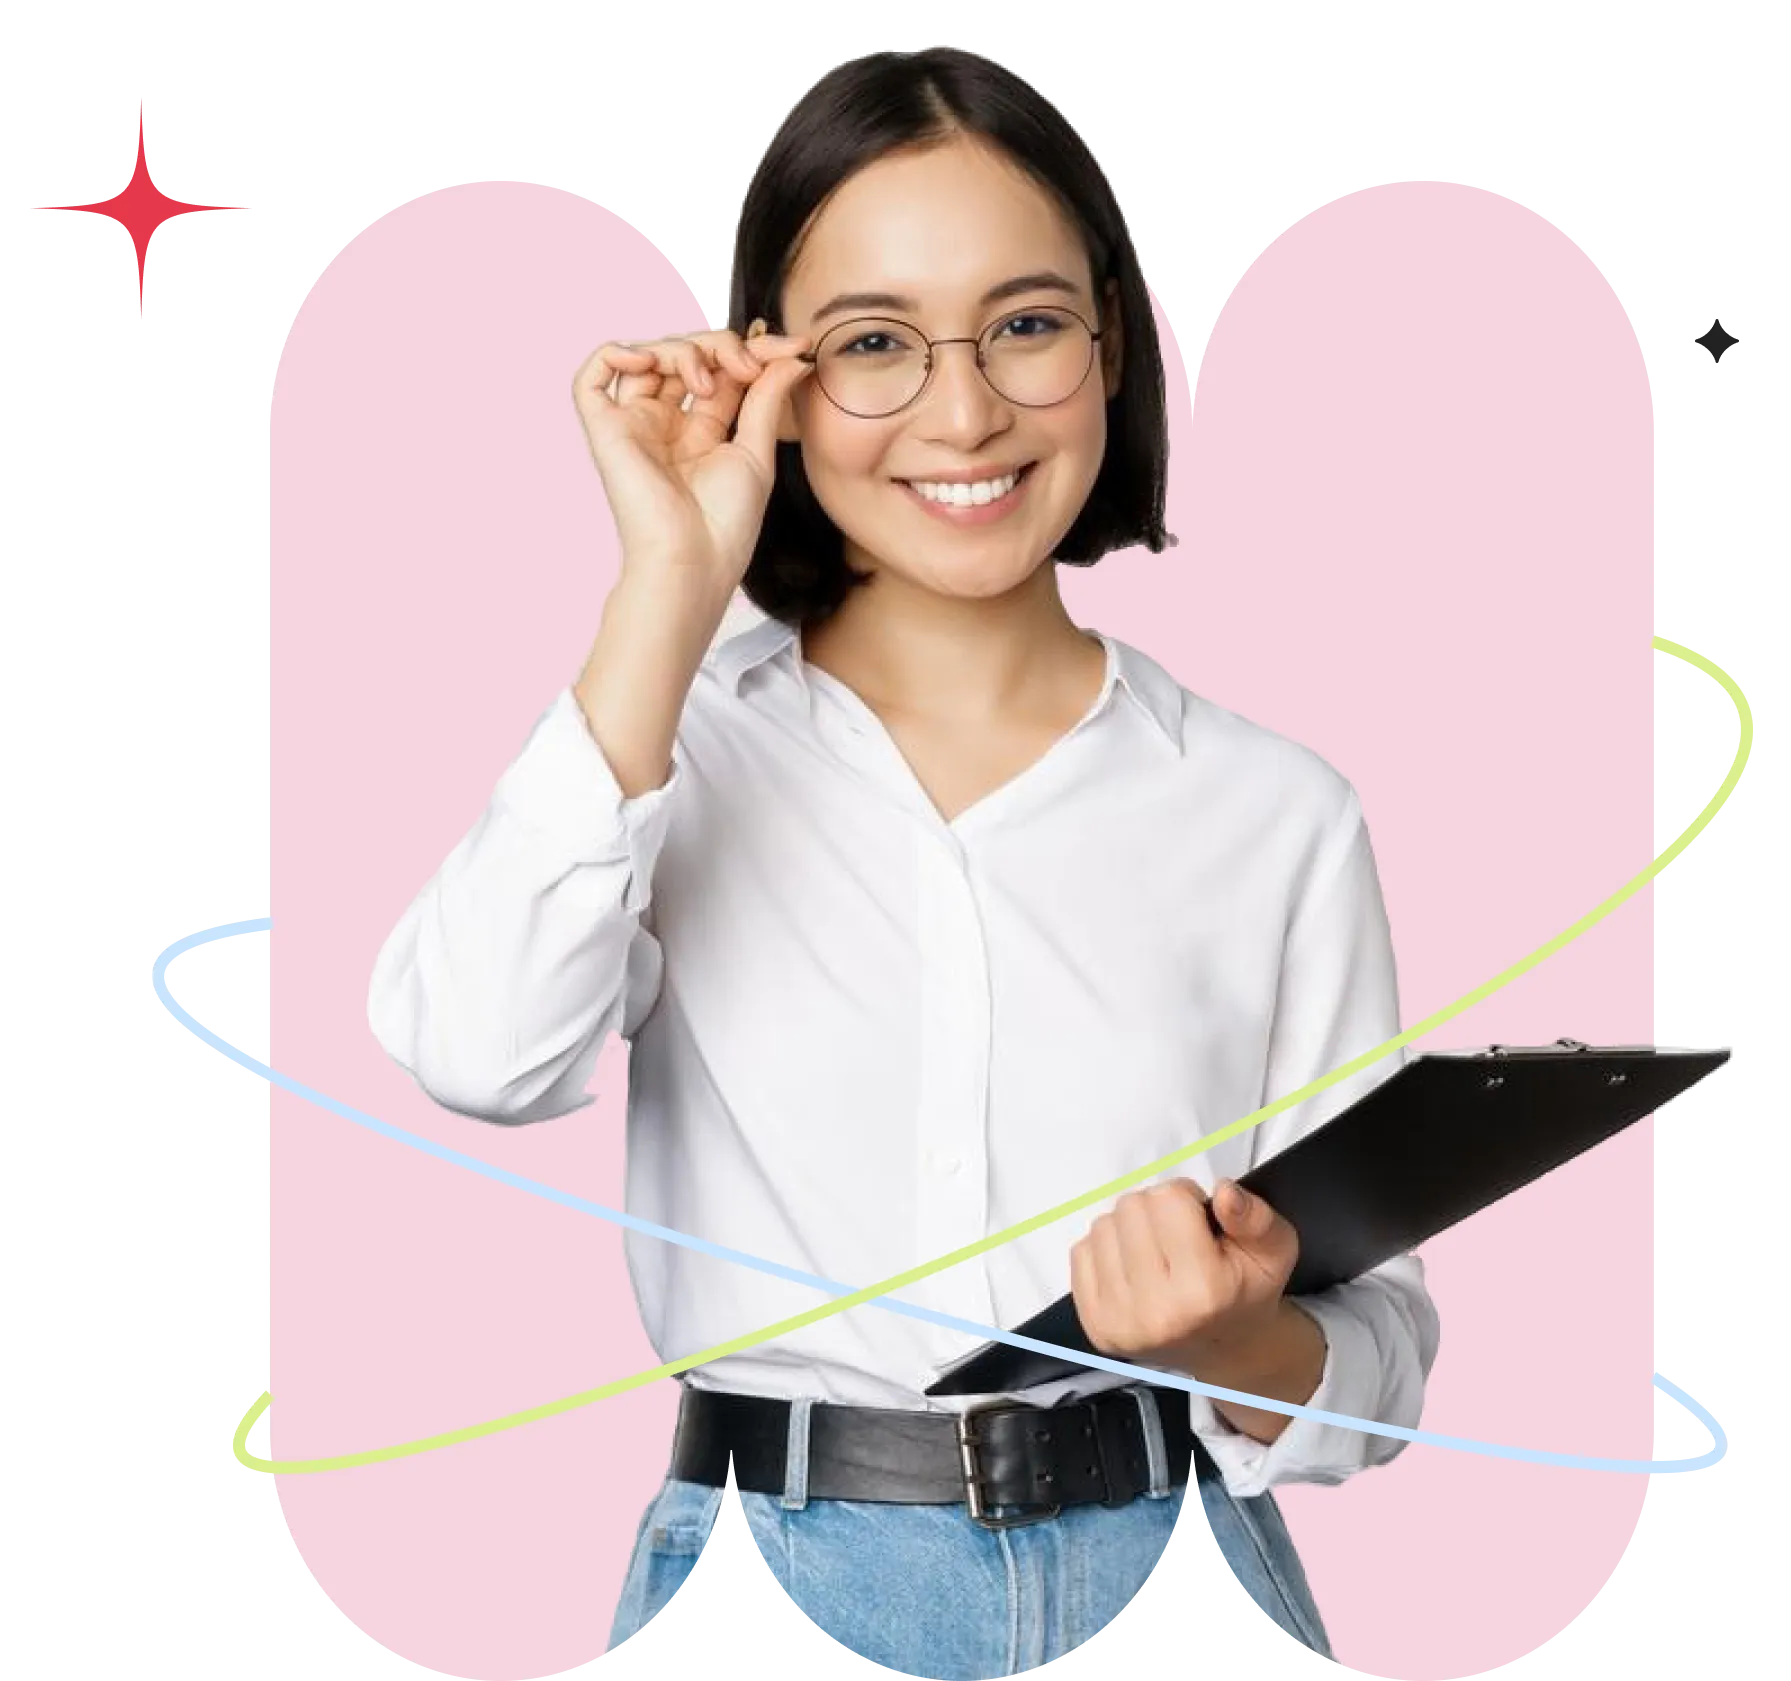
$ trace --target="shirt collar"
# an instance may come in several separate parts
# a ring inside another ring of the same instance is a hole
[[[1093,631],[1108,652],[1108,672],[1099,698],[1102,705],[1116,683],[1155,725],[1179,755],[1182,751],[1182,686],[1166,669],[1133,647],[1099,631]],[[712,655],[714,672],[730,694],[738,695],[746,673],[773,660],[782,660],[801,677],[796,628],[778,619],[769,617],[720,643]]]

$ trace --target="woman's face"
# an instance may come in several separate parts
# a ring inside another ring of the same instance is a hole
[[[1078,516],[1098,474],[1106,444],[1106,402],[1117,390],[1121,350],[1115,286],[1097,302],[1084,243],[1050,196],[997,150],[966,136],[922,152],[886,156],[847,179],[813,219],[784,289],[782,330],[808,335],[814,348],[832,325],[865,316],[909,323],[928,339],[969,338],[1029,305],[1066,307],[1104,331],[1088,374],[1073,394],[1049,407],[1022,407],[997,394],[977,367],[974,343],[935,349],[930,380],[913,404],[883,419],[862,418],[837,408],[809,377],[793,392],[780,436],[800,441],[807,476],[821,506],[844,535],[846,559],[855,569],[888,572],[941,595],[986,598],[1015,589],[1048,557]],[[912,482],[995,477],[1024,467],[1026,472],[1014,492],[969,519],[933,508]],[[1059,275],[1068,288],[1040,282],[989,303],[984,296],[1017,276]],[[886,294],[901,301],[834,303],[849,294]],[[1002,332],[1038,331],[1036,320]]]

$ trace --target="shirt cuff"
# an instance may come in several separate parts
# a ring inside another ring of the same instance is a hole
[[[1191,1426],[1219,1469],[1229,1492],[1240,1499],[1255,1496],[1288,1481],[1335,1484],[1382,1457],[1390,1441],[1314,1419],[1292,1416],[1273,1443],[1261,1442],[1237,1429],[1220,1414],[1212,1397],[1189,1391]],[[1298,1305],[1317,1321],[1326,1338],[1327,1351],[1319,1384],[1305,1406],[1355,1417],[1372,1418],[1379,1391],[1380,1354],[1373,1332],[1355,1313],[1321,1295],[1298,1297]]]
[[[672,771],[663,786],[625,799],[611,767],[591,731],[571,686],[564,687],[538,720],[522,752],[497,782],[493,802],[527,829],[547,840],[568,861],[579,864],[629,864],[629,878],[621,906],[636,915],[648,905],[652,874],[684,776],[681,743],[674,742]]]

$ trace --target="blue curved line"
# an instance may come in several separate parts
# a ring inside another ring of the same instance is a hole
[[[1707,1409],[1661,1374],[1653,1374],[1653,1384],[1688,1409],[1711,1433],[1714,1445],[1702,1455],[1675,1460],[1642,1460],[1602,1457],[1503,1445],[1369,1420],[1208,1384],[1182,1374],[1138,1366],[1101,1355],[1077,1351],[886,1297],[872,1298],[871,1305],[991,1341],[1071,1360],[1118,1375],[1378,1436],[1527,1463],[1636,1474],[1690,1471],[1712,1466],[1726,1456],[1728,1436]],[[858,1289],[672,1229],[522,1176],[369,1115],[277,1071],[223,1040],[182,1008],[167,989],[164,974],[173,958],[197,946],[246,933],[272,930],[272,919],[265,917],[221,925],[185,936],[165,949],[154,962],[153,987],[168,1010],[196,1036],[243,1067],[307,1101],[388,1138],[527,1193],[669,1242],[837,1296],[854,1295]]]

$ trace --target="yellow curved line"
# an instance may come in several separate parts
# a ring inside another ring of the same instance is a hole
[[[1068,1201],[940,1257],[846,1296],[831,1298],[815,1308],[677,1360],[539,1406],[416,1441],[325,1458],[275,1461],[256,1457],[246,1446],[249,1430],[273,1400],[265,1391],[239,1422],[233,1442],[236,1459],[252,1470],[279,1473],[322,1472],[391,1460],[452,1445],[509,1429],[617,1395],[794,1331],[914,1283],[1131,1188],[1261,1123],[1427,1034],[1530,970],[1603,919],[1673,861],[1707,825],[1737,784],[1752,748],[1752,711],[1737,684],[1713,662],[1683,646],[1656,635],[1651,646],[1685,660],[1715,679],[1734,700],[1740,723],[1740,739],[1730,770],[1718,790],[1693,822],[1649,866],[1588,913],[1533,952],[1421,1022],[1293,1092],[1186,1146]]]

